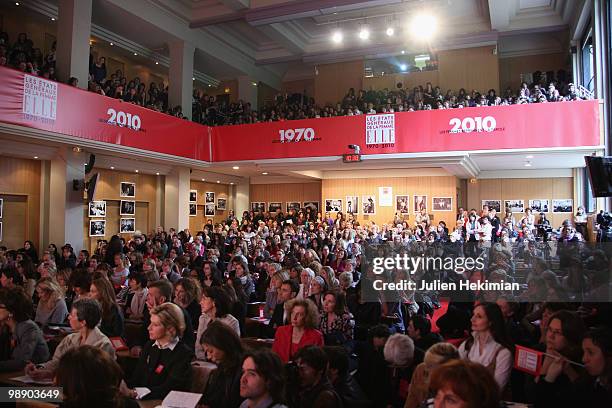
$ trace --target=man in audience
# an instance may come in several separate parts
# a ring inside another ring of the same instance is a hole
[[[368,407],[372,404],[367,397],[357,382],[349,372],[349,356],[345,348],[338,346],[325,346],[324,350],[328,360],[328,377],[334,388],[342,400],[344,407]]]
[[[273,338],[275,330],[279,327],[287,324],[288,318],[285,308],[285,303],[296,297],[299,291],[299,284],[293,280],[287,280],[282,283],[278,292],[277,303],[272,316],[268,325],[268,335]]]
[[[439,334],[431,332],[431,322],[427,317],[420,315],[414,315],[408,325],[407,333],[414,342],[415,349],[414,356],[415,365],[420,364],[423,360],[425,352],[434,344],[444,341]]]
[[[334,389],[328,378],[327,373],[328,360],[323,349],[317,346],[308,346],[299,350],[295,356],[295,369],[297,373],[295,377],[288,379],[290,406],[298,408],[322,407],[337,408],[342,407],[342,401],[340,397]]]
[[[283,365],[277,354],[266,349],[260,349],[247,354],[243,361],[242,368],[242,374],[240,382],[240,396],[245,399],[239,408],[287,408],[280,403],[284,400],[285,382],[283,375]]]

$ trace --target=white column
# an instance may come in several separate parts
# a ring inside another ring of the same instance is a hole
[[[252,78],[248,76],[240,76],[237,78],[238,82],[238,98],[246,102],[250,102],[252,110],[257,110],[258,96],[258,86],[253,85],[254,83],[257,84],[257,81]]]
[[[164,213],[163,226],[166,231],[171,228],[175,228],[179,231],[184,229],[189,228],[189,202],[190,180],[190,169],[185,167],[176,167],[165,177],[164,196]]]
[[[76,77],[80,88],[87,89],[88,85],[89,65],[89,51],[90,47],[89,42],[91,30],[92,0],[59,0],[58,40],[57,41],[57,71],[61,80],[65,82],[71,77]]]
[[[83,189],[74,190],[73,185],[74,180],[83,181],[85,177],[84,166],[86,159],[86,153],[76,153],[66,148],[58,150],[58,155],[51,160],[49,172],[49,187],[48,226],[49,242],[54,243],[59,247],[69,242],[77,252],[84,248],[84,193]]]
[[[192,120],[193,69],[194,61],[195,46],[182,40],[169,42],[170,58],[169,81],[169,104],[172,109],[181,104],[183,115]]]
[[[234,189],[232,190],[233,196],[233,204],[235,212],[235,216],[240,220],[244,211],[248,211],[250,208],[250,178],[246,178],[244,181],[236,185],[234,185]]]

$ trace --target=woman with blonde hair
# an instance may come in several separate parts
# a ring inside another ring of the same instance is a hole
[[[122,388],[122,394],[132,398],[137,396],[135,387],[145,387],[152,391],[143,398],[146,399],[163,399],[171,390],[182,391],[189,390],[192,374],[191,363],[193,352],[181,339],[186,327],[183,313],[179,306],[168,302],[154,307],[150,310],[151,322],[148,328],[149,340],[142,350],[135,370],[131,378],[126,381],[128,388]]]
[[[429,348],[425,354],[424,361],[417,366],[412,376],[404,408],[417,408],[421,402],[427,399],[429,392],[429,379],[432,371],[440,365],[452,360],[460,358],[457,348],[453,345],[449,343],[436,343]]]
[[[285,270],[281,270],[276,273],[271,277],[270,282],[270,287],[266,294],[266,316],[271,317],[275,308],[278,303],[277,299],[278,297],[278,293],[284,281],[289,279],[289,273]]]
[[[64,299],[64,292],[56,280],[48,277],[40,279],[36,286],[36,291],[39,297],[39,302],[36,309],[35,322],[42,326],[50,324],[63,324],[68,316],[67,306]]]
[[[117,304],[113,286],[109,280],[105,278],[98,278],[93,280],[90,289],[89,297],[98,301],[101,305],[102,317],[100,327],[101,332],[109,337],[117,337],[123,335],[124,323],[124,319]]]
[[[334,271],[331,267],[327,266],[323,266],[325,267],[322,267],[320,275],[325,281],[327,289],[330,290],[335,289],[339,287],[339,282],[337,278],[336,279]]]
[[[160,278],[159,272],[157,270],[157,266],[155,260],[151,258],[146,258],[148,259],[145,259],[142,265],[143,271],[149,282],[159,280]]]
[[[281,326],[277,328],[273,345],[272,350],[277,353],[284,363],[291,361],[294,355],[301,349],[308,345],[324,346],[323,335],[317,328],[319,325],[319,314],[317,308],[313,302],[309,300],[301,300],[295,299],[285,303],[285,309],[289,318],[290,324]]]

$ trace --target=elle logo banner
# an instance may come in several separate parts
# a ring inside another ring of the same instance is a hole
[[[366,115],[366,145],[395,144],[395,114],[382,114],[380,115]]]
[[[58,83],[26,74],[24,78],[23,109],[24,114],[55,121],[57,110]]]

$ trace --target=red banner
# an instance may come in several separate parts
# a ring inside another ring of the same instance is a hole
[[[350,151],[348,144],[360,145],[362,154],[410,153],[517,149],[556,148],[600,145],[599,114],[598,101],[583,101],[424,111],[277,122],[248,125],[216,127],[212,129],[212,149],[214,162],[307,157],[339,156]]]
[[[207,127],[186,120],[180,119],[138,106],[41,78],[5,68],[0,68],[0,75],[2,82],[0,89],[0,121],[4,122],[58,133],[80,138],[135,148],[181,157],[210,162],[210,143]]]

